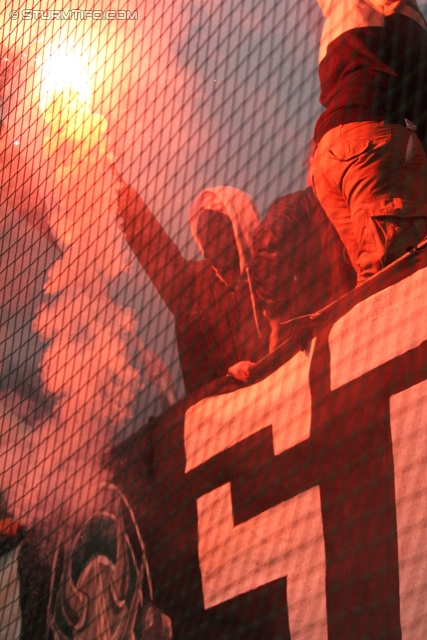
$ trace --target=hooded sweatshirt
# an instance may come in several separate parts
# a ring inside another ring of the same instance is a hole
[[[283,196],[270,206],[265,217],[259,226],[253,242],[254,258],[252,270],[254,287],[258,299],[270,318],[279,318],[283,322],[300,316],[317,312],[352,289],[356,284],[356,275],[351,265],[346,251],[337,233],[318,202],[311,187]]]
[[[246,360],[256,361],[267,352],[267,332],[265,326],[259,331],[256,324],[263,320],[258,317],[251,290],[248,266],[252,255],[251,245],[253,236],[258,225],[258,216],[252,199],[246,194],[231,187],[215,187],[201,191],[190,209],[190,226],[197,244],[203,250],[198,233],[198,219],[204,211],[213,210],[227,215],[231,221],[239,254],[240,277],[233,287],[228,286],[207,260],[186,260],[139,195],[132,187],[123,184],[119,197],[119,216],[124,220],[124,231],[127,241],[164,301],[175,317],[175,327],[182,372],[187,394],[217,378],[226,375],[229,367],[239,361]]]
[[[427,26],[415,0],[317,0],[325,17],[319,52],[319,75],[321,87],[320,103],[326,108],[316,123],[315,138],[317,143],[327,131],[339,125],[355,122],[382,121],[409,126],[416,129],[421,141],[427,146]]]

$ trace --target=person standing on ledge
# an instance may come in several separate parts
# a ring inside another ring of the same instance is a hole
[[[314,188],[317,198],[342,239],[357,274],[359,284],[405,253],[408,247],[416,245],[427,235],[427,84],[427,26],[415,0],[317,0],[326,19],[323,30],[319,53],[320,101],[325,108],[317,122],[315,132],[317,147],[314,158]]]

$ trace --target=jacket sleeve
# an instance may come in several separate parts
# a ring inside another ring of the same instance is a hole
[[[183,297],[190,292],[188,288],[194,286],[193,261],[186,260],[182,255],[178,247],[170,238],[138,193],[129,185],[124,184],[119,192],[118,205],[118,215],[123,221],[123,228],[126,240],[143,268],[152,281],[166,304],[175,316],[182,310]]]
[[[257,230],[253,243],[254,260],[251,271],[255,293],[260,304],[270,318],[286,315],[293,315],[292,307],[295,294],[295,277],[294,270],[295,254],[298,250],[297,245],[304,240],[298,231],[301,225],[300,198],[302,191],[282,197],[270,206],[264,219]]]

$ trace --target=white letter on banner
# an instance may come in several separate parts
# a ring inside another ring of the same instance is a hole
[[[423,381],[391,397],[390,402],[390,415],[394,466],[399,565],[400,611],[402,640],[425,640],[427,636],[427,555],[426,551],[427,541],[427,381]]]
[[[245,439],[272,424],[274,453],[278,454],[309,438],[311,425],[311,394],[309,382],[309,374],[315,343],[313,339],[308,356],[303,350],[262,381],[234,392],[204,399],[187,410],[185,417],[184,434],[187,472],[205,462],[215,455]]]
[[[230,482],[197,499],[199,542],[199,558],[203,587],[204,605],[206,609],[282,577],[287,576],[287,597],[289,624],[292,640],[326,640],[328,636],[325,588],[325,570],[326,566],[321,509],[320,491],[318,485],[234,527]]]
[[[209,608],[282,577],[287,577],[288,616],[292,640],[326,640],[328,636],[325,586],[326,564],[319,487],[314,487],[264,512],[244,523],[234,526],[230,483],[202,496],[197,500],[199,543],[199,558],[205,608]],[[311,425],[311,395],[309,381],[309,373],[314,347],[314,340],[308,355],[301,351],[267,378],[258,383],[231,393],[204,399],[186,412],[184,428],[187,472],[267,426],[272,425],[274,453],[278,454],[309,438]]]
[[[330,332],[329,343],[331,358],[331,390],[335,389],[361,376],[365,373],[408,351],[417,347],[427,339],[427,306],[425,293],[427,286],[427,270],[425,267],[399,282],[371,296],[357,305],[335,323]],[[410,321],[409,315],[417,321]]]

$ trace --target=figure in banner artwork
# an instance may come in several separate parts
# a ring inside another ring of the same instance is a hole
[[[125,640],[130,638],[145,640],[172,640],[172,621],[154,605],[152,583],[144,544],[131,507],[126,498],[115,485],[110,484],[103,487],[98,498],[99,506],[71,537],[62,541],[57,547],[53,564],[47,617],[51,640],[70,640],[76,637],[86,640]]]
[[[410,246],[417,245],[427,234],[427,87],[425,80],[427,70],[427,26],[415,0],[317,0],[326,19],[323,29],[319,52],[320,102],[325,108],[317,122],[315,132],[317,147],[314,158],[314,190],[322,206],[334,225],[347,249],[360,283],[405,253]]]
[[[269,334],[268,324],[256,306],[249,267],[252,257],[252,240],[259,223],[258,213],[252,199],[245,193],[232,187],[222,186],[205,189],[197,196],[190,209],[190,226],[196,242],[204,256],[204,260],[189,260],[185,258],[137,192],[123,181],[119,196],[118,215],[123,219],[125,236],[134,253],[174,316],[180,362],[187,394],[217,378],[226,375],[230,366],[239,361],[256,361],[266,354]]]

